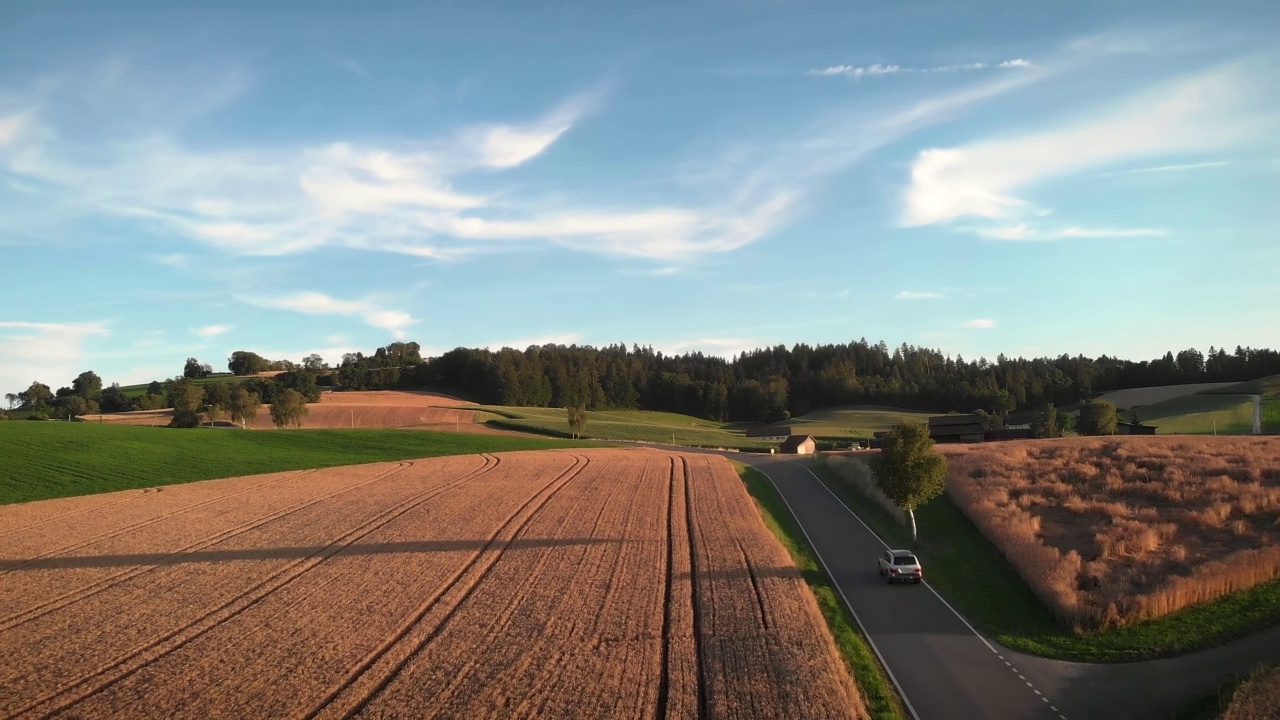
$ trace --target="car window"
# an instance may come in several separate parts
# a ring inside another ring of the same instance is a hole
[[[898,565],[914,565],[918,563],[914,556],[898,556],[894,558],[893,564]]]

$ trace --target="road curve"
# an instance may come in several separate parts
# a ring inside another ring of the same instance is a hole
[[[1058,661],[1016,653],[984,638],[929,586],[888,586],[876,571],[875,558],[886,545],[811,472],[805,459],[735,454],[732,458],[748,463],[768,476],[787,503],[908,704],[910,713],[919,720],[1015,719],[1138,719],[1167,717],[1234,677],[1241,677],[1260,664],[1280,662],[1280,628],[1274,628],[1210,650],[1176,658],[1138,663],[1100,665]]]

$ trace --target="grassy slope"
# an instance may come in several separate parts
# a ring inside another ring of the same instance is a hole
[[[1,422],[0,431],[0,504],[105,492],[251,474],[455,454],[571,447],[573,443],[533,438],[395,430],[293,430],[289,431],[183,430],[76,423]]]
[[[1206,390],[1201,394],[1249,394],[1272,395],[1280,396],[1280,375],[1273,375],[1242,383],[1235,384],[1212,390]]]
[[[237,384],[246,378],[233,375],[229,373],[219,373],[205,378],[194,379],[193,383],[197,385],[208,385],[215,384],[219,382],[225,382],[229,384]],[[132,397],[145,395],[149,382],[135,385],[121,386],[121,391],[127,396]],[[162,385],[168,378],[159,378],[158,380]]]
[[[793,427],[798,431],[816,436],[828,437],[871,438],[875,431],[887,430],[896,424],[905,421],[926,422],[929,417],[939,414],[875,406],[850,406],[846,407],[825,408],[777,424]]]
[[[777,446],[777,442],[745,438],[745,423],[723,423],[681,414],[655,411],[615,411],[588,411],[587,438],[664,443],[676,444],[707,447],[766,448]],[[827,438],[869,438],[876,430],[885,430],[904,420],[922,421],[934,414],[891,408],[864,406],[828,408],[776,424],[793,427],[799,432]],[[479,406],[481,413],[490,413],[488,420],[501,427],[567,437],[570,433],[565,410],[561,408]]]
[[[740,463],[734,463],[748,490],[754,499],[765,523],[788,551],[812,591],[840,652],[862,695],[872,718],[887,719],[905,717],[902,707],[880,664],[840,598],[832,582],[793,516],[770,481],[759,472]]]
[[[920,540],[918,551],[928,570],[930,583],[986,635],[1015,650],[1057,659],[1096,662],[1127,662],[1182,654],[1219,644],[1280,623],[1280,579],[1164,617],[1096,633],[1076,635],[1060,627],[1008,563],[945,494],[916,511]],[[834,492],[886,541],[895,546],[910,546],[910,533],[869,500],[840,480],[819,461],[813,469]]]
[[[1252,434],[1253,406],[1252,400],[1242,396],[1213,393],[1189,395],[1139,408],[1138,413],[1143,423],[1156,426],[1159,434],[1213,434],[1215,430],[1219,434]]]
[[[1155,404],[1169,400],[1202,392],[1212,392],[1229,386],[1231,383],[1193,383],[1189,384],[1142,387],[1117,390],[1103,394],[1098,399],[1104,400],[1114,403],[1118,408],[1126,410],[1135,405],[1141,407]]]
[[[644,411],[588,411],[585,436],[590,438],[658,443],[673,443],[683,445],[707,447],[760,448],[776,447],[777,442],[748,440],[741,430],[734,429],[728,424],[673,413]],[[565,437],[571,433],[565,409],[559,408],[480,406],[478,411],[493,415],[486,422],[500,427]],[[468,409],[478,409],[471,405]]]

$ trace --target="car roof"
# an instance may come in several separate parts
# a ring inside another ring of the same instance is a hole
[[[913,556],[915,555],[914,551],[897,549],[888,551],[894,556]]]

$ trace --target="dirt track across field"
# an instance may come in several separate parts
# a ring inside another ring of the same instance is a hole
[[[606,449],[456,457],[274,474],[0,507],[0,717],[573,717],[829,718],[867,716],[799,573],[763,524],[731,465],[719,457],[651,451]]]

